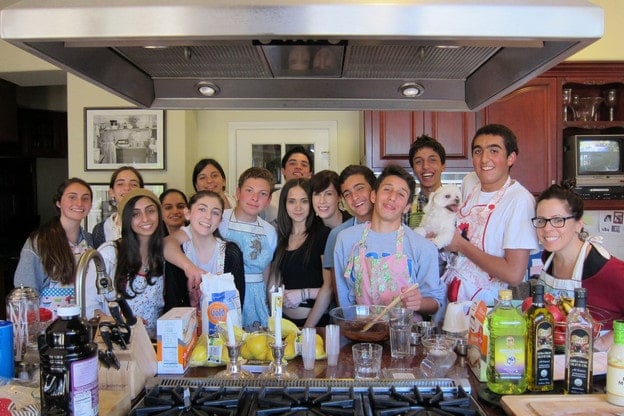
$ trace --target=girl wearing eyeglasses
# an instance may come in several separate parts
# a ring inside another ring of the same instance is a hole
[[[596,243],[595,239],[589,237],[583,226],[583,201],[575,192],[558,185],[552,185],[537,197],[536,216],[531,220],[536,229],[539,241],[544,249],[543,258],[545,262],[539,280],[544,284],[546,291],[558,296],[573,297],[574,288],[583,287],[587,289],[588,305],[602,308],[609,312],[610,318],[604,325],[603,329],[611,329],[613,319],[621,319],[624,315],[624,262],[610,255],[606,249]]]

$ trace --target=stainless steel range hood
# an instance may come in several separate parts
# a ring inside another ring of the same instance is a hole
[[[142,107],[174,109],[392,109],[465,111],[481,108],[583,48],[603,35],[603,10],[585,0],[414,0],[410,1],[328,0],[175,0],[23,0],[0,11],[0,35],[5,40],[90,81]]]

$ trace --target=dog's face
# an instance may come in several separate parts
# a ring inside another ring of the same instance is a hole
[[[446,185],[436,191],[430,196],[430,200],[431,204],[437,207],[444,208],[449,211],[454,213],[458,211],[460,206],[461,200],[461,191],[457,186],[453,185]]]

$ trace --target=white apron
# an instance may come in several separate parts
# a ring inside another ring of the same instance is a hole
[[[493,305],[498,296],[498,290],[507,288],[508,285],[497,278],[491,276],[476,265],[461,253],[451,259],[442,278],[447,285],[447,295],[450,302],[463,301],[475,301],[482,300],[489,305]],[[506,191],[513,182],[509,176],[503,187],[494,194],[488,203],[482,204],[477,203],[470,208],[466,208],[473,199],[478,202],[480,194],[480,184],[469,194],[458,214],[458,225],[460,230],[471,243],[483,251],[485,246],[485,238],[491,216]]]
[[[574,299],[574,289],[582,287],[582,278],[584,263],[588,251],[592,245],[603,257],[610,259],[610,254],[600,246],[591,243],[598,240],[595,238],[590,238],[585,241],[580,250],[576,260],[572,275],[570,279],[561,279],[553,276],[547,272],[554,258],[554,253],[551,253],[545,262],[542,270],[539,276],[539,282],[543,284],[545,293],[550,293],[557,299],[564,297]]]

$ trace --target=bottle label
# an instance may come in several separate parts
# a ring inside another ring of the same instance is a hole
[[[524,377],[525,371],[525,341],[524,336],[512,335],[500,336],[495,339],[494,363],[495,369],[501,380],[518,380]]]
[[[620,362],[617,364],[610,362],[609,361],[608,365],[606,381],[606,389],[607,393],[613,395],[621,397],[624,399],[624,363]]]
[[[70,372],[71,376],[71,394],[70,392],[71,401],[70,406],[72,410],[71,414],[83,416],[94,416],[98,414],[99,410],[98,377],[98,360],[97,355],[92,357],[70,363],[71,368]]]
[[[535,386],[547,386],[552,384],[553,380],[553,327],[550,322],[545,321],[538,324],[535,329],[536,333],[533,348],[535,352],[533,359],[534,381]]]
[[[567,383],[567,389],[568,393],[584,394],[589,393],[589,379],[592,372],[592,368],[590,368],[590,354],[593,354],[591,342],[593,341],[591,335],[586,329],[581,328],[571,330],[567,346],[569,358],[567,372],[568,372]]]

